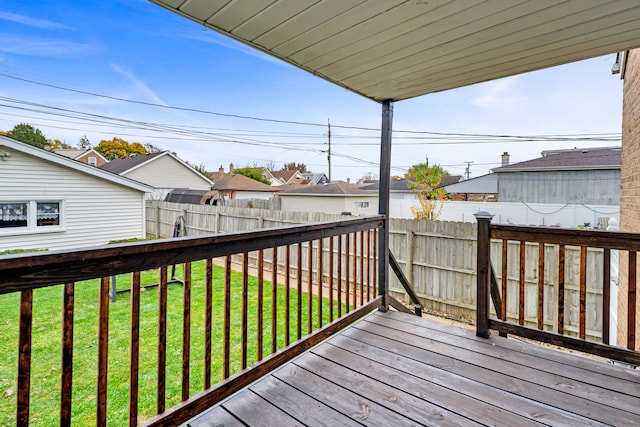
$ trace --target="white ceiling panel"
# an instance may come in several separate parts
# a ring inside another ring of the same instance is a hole
[[[157,4],[341,86],[374,100],[399,100],[629,49],[640,46],[640,0],[537,0],[533,1],[497,0],[413,0],[375,1],[353,0],[265,0],[259,1],[237,0],[150,0]]]

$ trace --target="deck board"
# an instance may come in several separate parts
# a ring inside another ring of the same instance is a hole
[[[477,338],[473,331],[398,312],[375,312],[191,420],[188,425],[194,427],[209,425],[325,425],[520,425],[594,426],[611,425],[640,425],[640,371],[521,341],[492,335],[489,339]]]

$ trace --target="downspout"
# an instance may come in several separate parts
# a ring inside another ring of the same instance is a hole
[[[380,311],[388,311],[389,280],[390,276],[389,271],[390,262],[389,255],[389,203],[390,181],[391,148],[392,138],[393,106],[393,101],[389,100],[385,100],[382,104],[382,119],[381,136],[379,196],[379,214],[384,215],[383,226],[379,233],[379,251],[378,274],[379,278],[378,289],[378,293],[383,299]]]

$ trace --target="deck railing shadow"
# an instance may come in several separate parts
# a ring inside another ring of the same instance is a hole
[[[78,282],[95,279],[98,319],[97,345],[90,355],[97,367],[95,374],[95,424],[105,426],[113,410],[126,411],[129,425],[137,425],[141,419],[148,425],[173,425],[183,422],[376,308],[381,304],[377,281],[377,231],[384,221],[382,215],[246,232],[120,244],[82,250],[0,256],[0,294],[20,293],[20,304],[16,401],[16,425],[27,426],[30,422],[30,408],[39,402],[31,402],[32,371],[32,343],[40,338],[32,327],[34,305],[41,303],[32,297],[37,288],[58,287],[63,294],[60,327],[61,369],[60,382],[52,387],[50,396],[60,396],[59,415],[60,425],[70,425],[72,417],[73,365],[88,352],[74,352],[74,312],[74,290]],[[125,298],[110,302],[110,277],[123,274],[130,275],[130,316],[127,408],[116,408],[108,399],[107,391],[111,384],[109,361],[110,304],[128,304]],[[181,288],[181,347],[178,357],[167,350],[168,270],[174,265],[180,265],[183,273]],[[141,274],[149,270],[157,270],[157,308],[153,310],[154,322],[157,326],[157,340],[150,348],[141,345],[141,298]],[[155,411],[150,414],[140,415],[140,356],[153,351],[157,356]],[[192,265],[197,262],[206,264],[204,312],[195,313],[192,297]],[[180,357],[180,402],[170,407],[166,393],[168,381],[175,381],[166,370],[168,358]],[[191,330],[191,318],[204,315],[203,352],[191,352],[195,331]],[[212,352],[212,327],[222,323],[222,352]],[[241,265],[241,287],[232,293],[232,258]],[[194,391],[191,379],[193,375],[203,376],[202,388]],[[224,267],[224,274],[214,279],[212,271],[216,264]],[[240,336],[232,340],[233,322],[239,322]],[[219,373],[212,373],[213,366],[222,366],[222,381],[215,383]],[[214,308],[222,313],[222,320],[211,315]],[[222,307],[212,307],[214,300],[223,300]],[[254,316],[256,323],[248,326],[248,316]],[[258,261],[249,265],[249,253]],[[253,280],[252,291],[248,292],[250,276]],[[265,252],[271,265],[265,268]],[[203,371],[192,373],[194,365]]]
[[[640,249],[640,233],[503,225],[491,224],[492,216],[484,211],[475,215],[478,221],[477,250],[477,311],[476,334],[481,337],[489,337],[491,329],[496,330],[503,336],[510,334],[636,365],[640,365],[640,353],[636,350],[636,293],[637,253]],[[628,317],[617,321],[624,322],[627,331],[626,348],[612,345],[610,336],[611,254],[615,250],[628,253]],[[573,279],[578,282],[579,306],[577,334],[570,334],[567,327],[568,321],[565,315],[565,303],[568,291],[565,287],[570,273],[565,254],[569,249],[579,251],[578,277]],[[587,281],[602,280],[602,302],[599,312],[594,313],[587,309]],[[518,277],[516,301],[516,322],[507,319],[508,281],[509,273]],[[602,278],[588,277],[589,270],[587,266],[588,251],[602,251]],[[601,341],[586,340],[586,325],[589,316],[597,316],[594,320],[601,323]],[[557,286],[552,297],[545,299],[545,269],[549,270],[551,266],[556,269]],[[519,268],[516,272],[508,271],[509,243],[519,246]],[[534,305],[536,309],[535,320],[536,327],[529,325],[531,319],[525,320],[526,296],[535,298]],[[537,245],[538,261],[535,265],[526,265],[525,252],[532,244]],[[501,253],[494,255],[501,263],[494,270],[491,253],[492,241],[501,243]],[[527,279],[531,276],[536,276],[537,288],[535,293],[528,292]],[[545,321],[545,315],[555,316],[556,331],[551,329]],[[553,313],[545,313],[546,301],[553,301]],[[547,256],[545,249],[553,246],[553,253],[557,258],[552,260]]]

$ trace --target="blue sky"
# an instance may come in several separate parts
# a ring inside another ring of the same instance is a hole
[[[279,169],[285,162],[305,163],[311,171],[327,173],[327,121],[332,122],[332,179],[357,179],[368,174],[378,175],[379,132],[380,122],[380,105],[245,46],[144,0],[108,1],[28,1],[1,0],[0,5],[0,130],[10,130],[16,123],[29,123],[42,130],[48,139],[59,139],[75,146],[84,134],[92,144],[115,137],[154,145],[176,152],[181,159],[216,171],[220,166],[272,165]],[[539,157],[541,150],[619,145],[619,141],[518,141],[500,142],[484,137],[453,138],[426,132],[480,135],[547,135],[608,134],[619,135],[621,129],[622,81],[610,71],[616,55],[607,56],[395,103],[393,131],[425,132],[416,134],[395,132],[392,153],[392,175],[402,175],[410,165],[429,159],[455,174],[463,174],[469,161],[471,177],[482,175],[499,165],[501,153],[508,151],[513,162]]]

